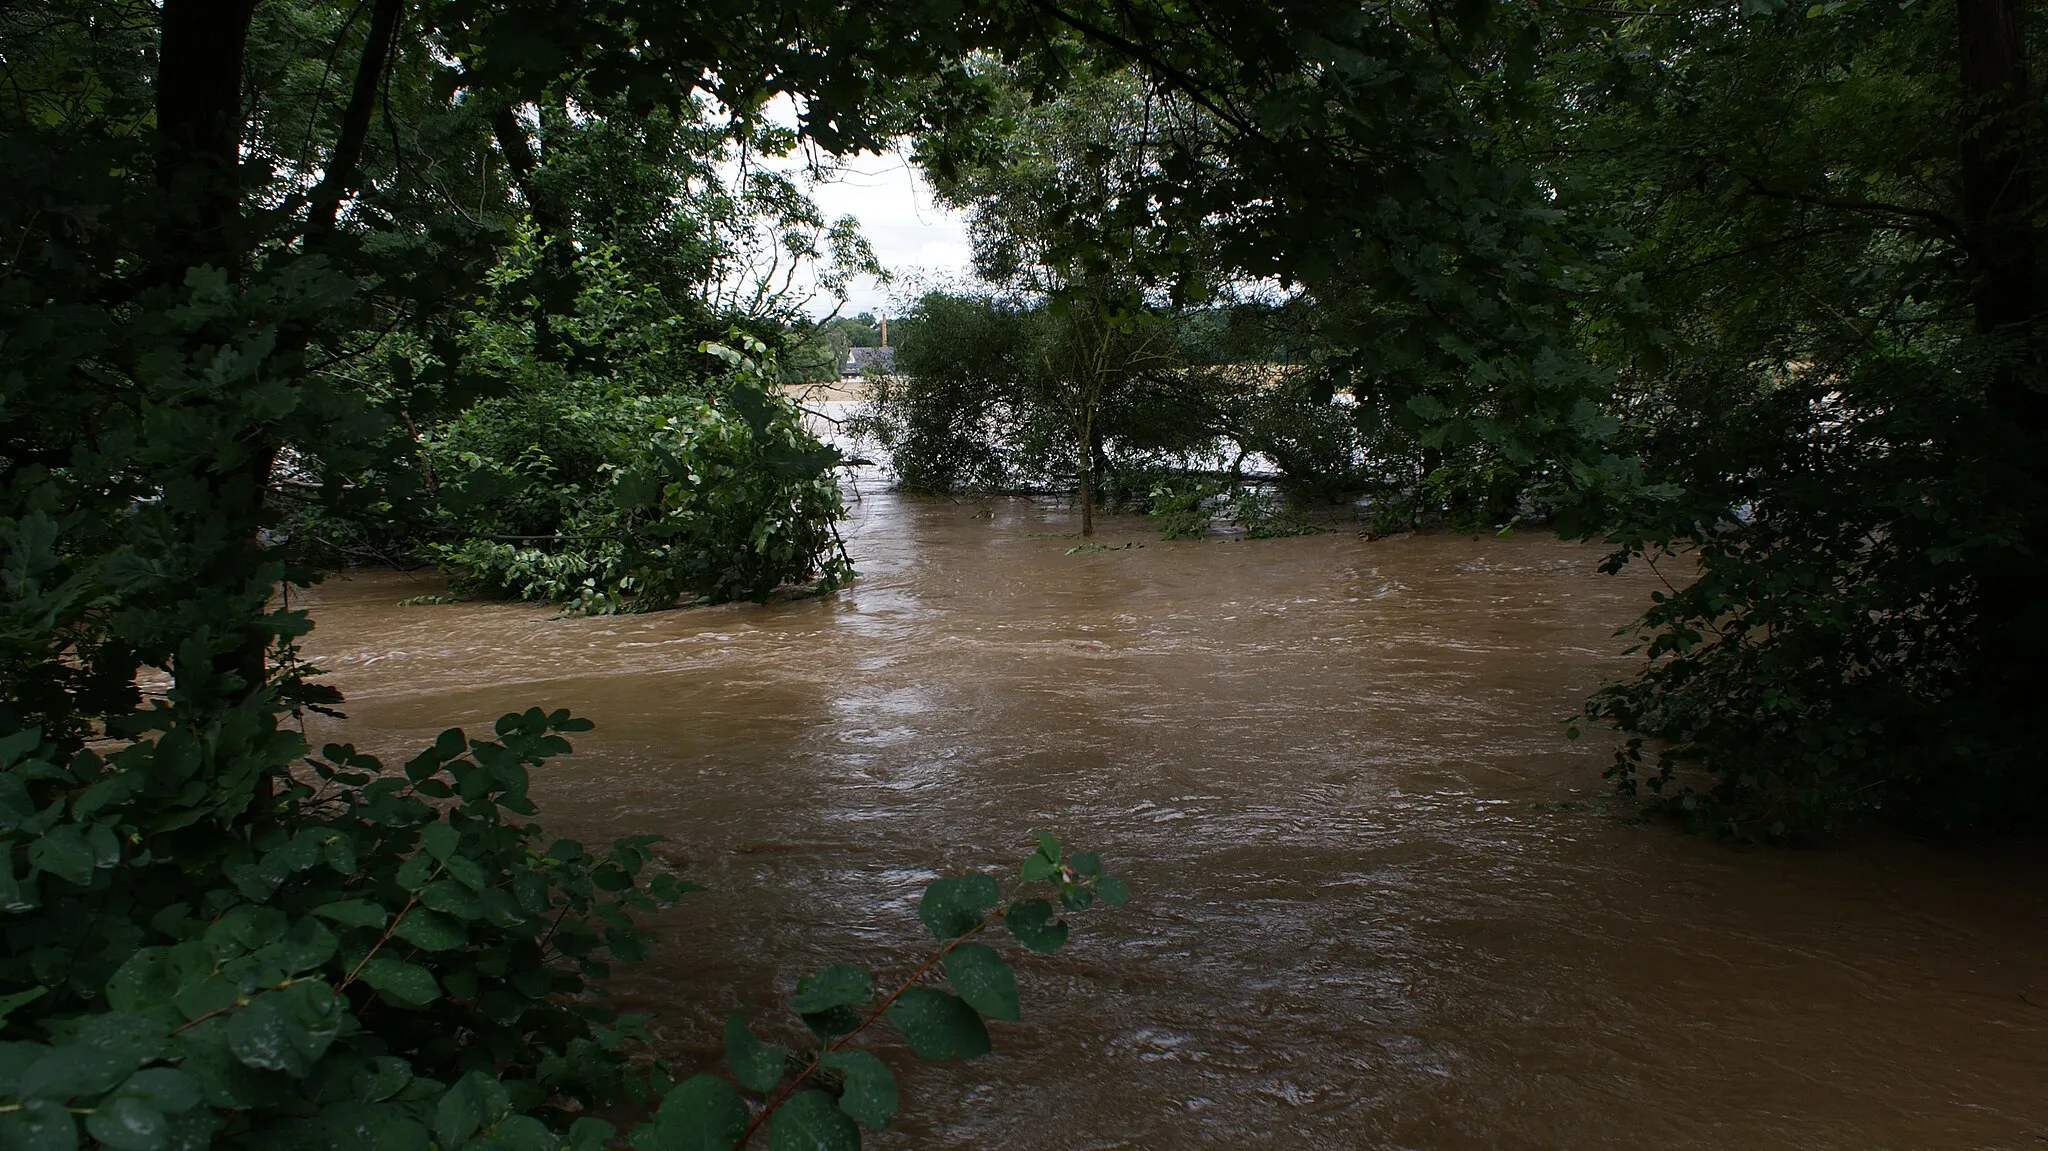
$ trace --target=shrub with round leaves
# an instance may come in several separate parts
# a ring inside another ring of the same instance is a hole
[[[304,759],[267,806],[221,821],[209,789],[184,787],[207,747],[182,727],[104,756],[87,749],[62,758],[33,731],[0,738],[0,846],[6,874],[0,990],[0,1145],[12,1151],[70,1151],[86,1140],[117,1151],[195,1151],[205,1147],[596,1151],[618,1132],[585,1112],[601,1106],[654,1106],[629,1139],[641,1151],[738,1146],[765,1126],[770,1147],[858,1147],[858,1127],[885,1128],[899,1105],[889,1066],[853,1041],[884,1019],[920,1058],[967,1060],[990,1050],[985,1018],[1018,1018],[1016,977],[995,948],[974,939],[1001,925],[1030,950],[1057,950],[1068,929],[1052,909],[1123,903],[1127,890],[1088,852],[1064,860],[1050,835],[1023,865],[1024,885],[1051,897],[1004,896],[989,876],[940,879],[928,887],[919,910],[940,948],[886,994],[857,966],[834,964],[800,980],[789,1005],[813,1040],[802,1052],[758,1039],[735,1014],[725,1044],[734,1082],[699,1074],[671,1087],[665,1065],[627,1060],[637,1021],[606,1012],[593,992],[612,962],[641,959],[650,941],[631,915],[673,901],[692,886],[649,868],[651,836],[622,837],[600,852],[542,836],[528,792],[529,769],[562,752],[588,721],[535,709],[502,717],[489,740],[451,729],[396,771],[344,744]]]

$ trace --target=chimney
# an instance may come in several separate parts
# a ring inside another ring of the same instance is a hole
[[[880,346],[884,348],[888,347],[887,320],[885,314],[879,319],[880,333]]]

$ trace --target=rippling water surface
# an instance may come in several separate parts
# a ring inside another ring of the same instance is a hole
[[[314,591],[313,654],[349,696],[347,738],[389,754],[531,704],[569,707],[600,725],[535,782],[550,830],[596,840],[643,829],[667,836],[666,858],[712,890],[659,917],[660,951],[615,983],[626,1008],[648,1013],[665,1052],[686,1064],[715,1058],[720,1021],[737,1004],[761,1018],[801,972],[845,958],[907,972],[924,942],[908,898],[939,870],[1010,867],[1040,826],[1104,852],[1137,893],[1124,912],[1088,915],[1065,953],[1021,960],[1025,1022],[994,1025],[996,1054],[964,1067],[903,1067],[906,1116],[878,1145],[954,1148],[2048,1148],[2048,860],[2035,848],[1957,851],[1879,837],[1822,853],[1735,848],[1628,821],[1599,780],[1612,742],[1563,740],[1560,723],[1591,689],[1631,668],[1612,633],[1637,610],[1655,579],[1597,575],[1598,550],[1540,536],[1165,542],[1112,519],[1100,542],[1143,546],[1072,554],[1066,514],[1023,500],[988,506],[871,495],[856,507],[848,538],[862,578],[833,599],[579,620],[519,605],[395,606],[433,585],[390,573],[333,581]]]

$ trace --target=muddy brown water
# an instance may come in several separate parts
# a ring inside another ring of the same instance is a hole
[[[535,703],[573,708],[599,725],[534,781],[549,830],[596,840],[643,829],[668,836],[664,859],[712,889],[657,917],[658,954],[614,981],[622,1006],[648,1014],[661,1051],[688,1067],[714,1060],[723,1015],[740,1005],[770,1031],[774,1000],[806,970],[844,958],[907,973],[925,945],[910,898],[939,871],[1011,868],[1038,827],[1104,853],[1137,893],[1125,911],[1085,916],[1065,953],[1019,960],[1025,1020],[993,1025],[996,1053],[971,1065],[932,1067],[901,1057],[905,1114],[877,1146],[996,1149],[1219,1148],[2048,1148],[2048,886],[2038,848],[1954,850],[1876,836],[1821,853],[1738,848],[1631,821],[1599,780],[1613,743],[1563,740],[1560,722],[1591,689],[1631,667],[1612,633],[1638,609],[1653,577],[1597,575],[1598,550],[1539,536],[1160,542],[1136,522],[1111,521],[1100,542],[1144,546],[1075,553],[1065,513],[1022,500],[981,505],[869,495],[849,525],[860,581],[832,599],[582,620],[516,604],[396,605],[433,585],[389,572],[333,581],[313,591],[312,653],[349,695],[347,737],[386,754]]]

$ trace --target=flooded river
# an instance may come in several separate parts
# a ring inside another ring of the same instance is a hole
[[[482,727],[505,709],[566,706],[600,725],[534,781],[549,829],[590,839],[658,831],[672,863],[712,889],[657,919],[661,950],[615,982],[624,1007],[647,1013],[663,1052],[687,1066],[714,1059],[725,1012],[744,1005],[759,1023],[800,973],[844,958],[907,973],[927,943],[909,900],[937,871],[1012,867],[1038,827],[1103,853],[1136,892],[1128,909],[1085,916],[1061,955],[1019,959],[1025,1021],[993,1024],[996,1054],[970,1065],[933,1067],[902,1058],[904,1117],[876,1146],[988,1149],[1376,1148],[2048,1148],[2048,856],[2034,848],[1959,851],[1879,837],[1820,853],[1738,848],[1631,821],[1600,780],[1612,743],[1563,740],[1560,723],[1590,690],[1632,667],[1614,636],[1655,582],[1597,575],[1598,551],[1540,536],[1161,542],[1138,522],[1110,521],[1099,542],[1133,548],[1076,552],[1065,513],[1022,500],[981,505],[869,495],[848,524],[860,581],[832,599],[572,620],[520,605],[395,606],[433,585],[390,573],[334,581],[314,591],[313,655],[350,697],[346,736],[383,753],[404,753],[452,722]]]

